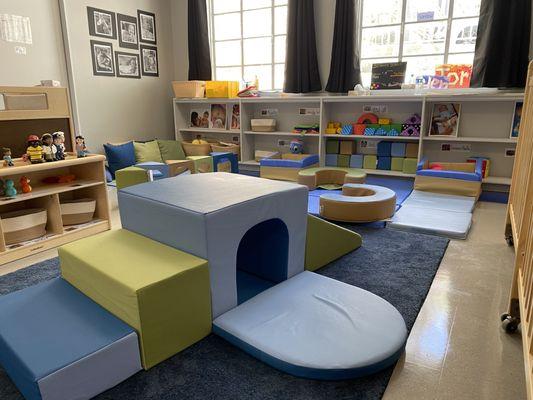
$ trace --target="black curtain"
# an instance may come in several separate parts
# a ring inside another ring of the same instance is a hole
[[[481,5],[471,83],[471,87],[495,87],[508,88],[525,86],[527,72],[530,37],[531,13],[531,0],[482,0]]]
[[[332,46],[330,71],[328,80],[325,91],[337,93],[345,93],[354,88],[356,84],[361,83],[360,64],[359,53],[356,45],[355,32],[355,0],[336,0],[334,36]]]
[[[188,47],[189,65],[188,80],[211,80],[212,73],[211,68],[210,50],[209,43],[207,8],[206,0],[188,0]]]
[[[322,87],[319,73],[315,35],[314,10],[314,0],[289,0],[288,5],[287,38],[287,47],[285,69],[285,77],[284,92],[293,93],[304,93],[316,91],[320,91]]]

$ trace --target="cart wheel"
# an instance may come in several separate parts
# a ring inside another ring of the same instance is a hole
[[[509,236],[505,238],[508,246],[512,247],[513,245],[514,247],[514,241],[512,236]]]
[[[514,318],[508,315],[509,314],[503,314],[501,317],[502,323],[502,327],[505,331],[505,332],[510,334],[516,332],[520,323],[520,319]],[[508,316],[504,318],[505,315],[507,315]]]

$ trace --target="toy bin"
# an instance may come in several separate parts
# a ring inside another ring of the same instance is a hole
[[[0,214],[0,218],[4,235],[5,244],[9,245],[35,239],[46,235],[47,213],[46,209],[40,208],[31,208],[7,212]]]
[[[84,199],[66,200],[62,200],[60,203],[60,207],[63,225],[65,226],[72,225],[83,224],[92,221],[96,207],[96,200],[88,198],[82,198]]]
[[[274,119],[252,119],[251,122],[251,130],[255,132],[274,132],[276,129],[276,120]]]
[[[212,143],[211,146],[212,152],[229,152],[235,154],[236,154],[238,158],[240,154],[240,145],[237,143],[231,143],[226,142],[222,143]]]
[[[212,150],[211,149],[211,144],[208,143],[204,144],[195,144],[186,142],[182,142],[182,146],[186,156],[188,157],[191,156],[209,156]]]
[[[173,81],[172,83],[174,94],[176,98],[203,98],[205,94],[206,81]]]
[[[205,88],[206,98],[232,98],[237,97],[237,93],[239,92],[239,81],[207,81]]]

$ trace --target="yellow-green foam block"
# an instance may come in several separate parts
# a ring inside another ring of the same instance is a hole
[[[207,261],[126,230],[122,229],[107,232],[71,243],[59,248],[61,271],[63,278],[87,296],[135,329],[138,333],[143,367],[147,369],[170,357],[206,336],[210,333],[212,325],[209,274]]]
[[[139,167],[132,166],[116,171],[115,176],[117,189],[121,189],[130,186],[136,185],[142,183],[149,182],[150,180],[148,171],[144,169]]]
[[[309,271],[314,271],[322,267],[348,253],[360,247],[362,243],[362,239],[360,235],[354,232],[314,216],[308,214],[307,227],[307,232],[305,262],[305,269]]]

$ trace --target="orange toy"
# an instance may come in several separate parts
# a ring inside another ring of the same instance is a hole
[[[23,176],[20,178],[20,182],[21,188],[23,193],[29,193],[32,191],[32,187],[28,184],[31,182],[30,179],[25,176]]]

